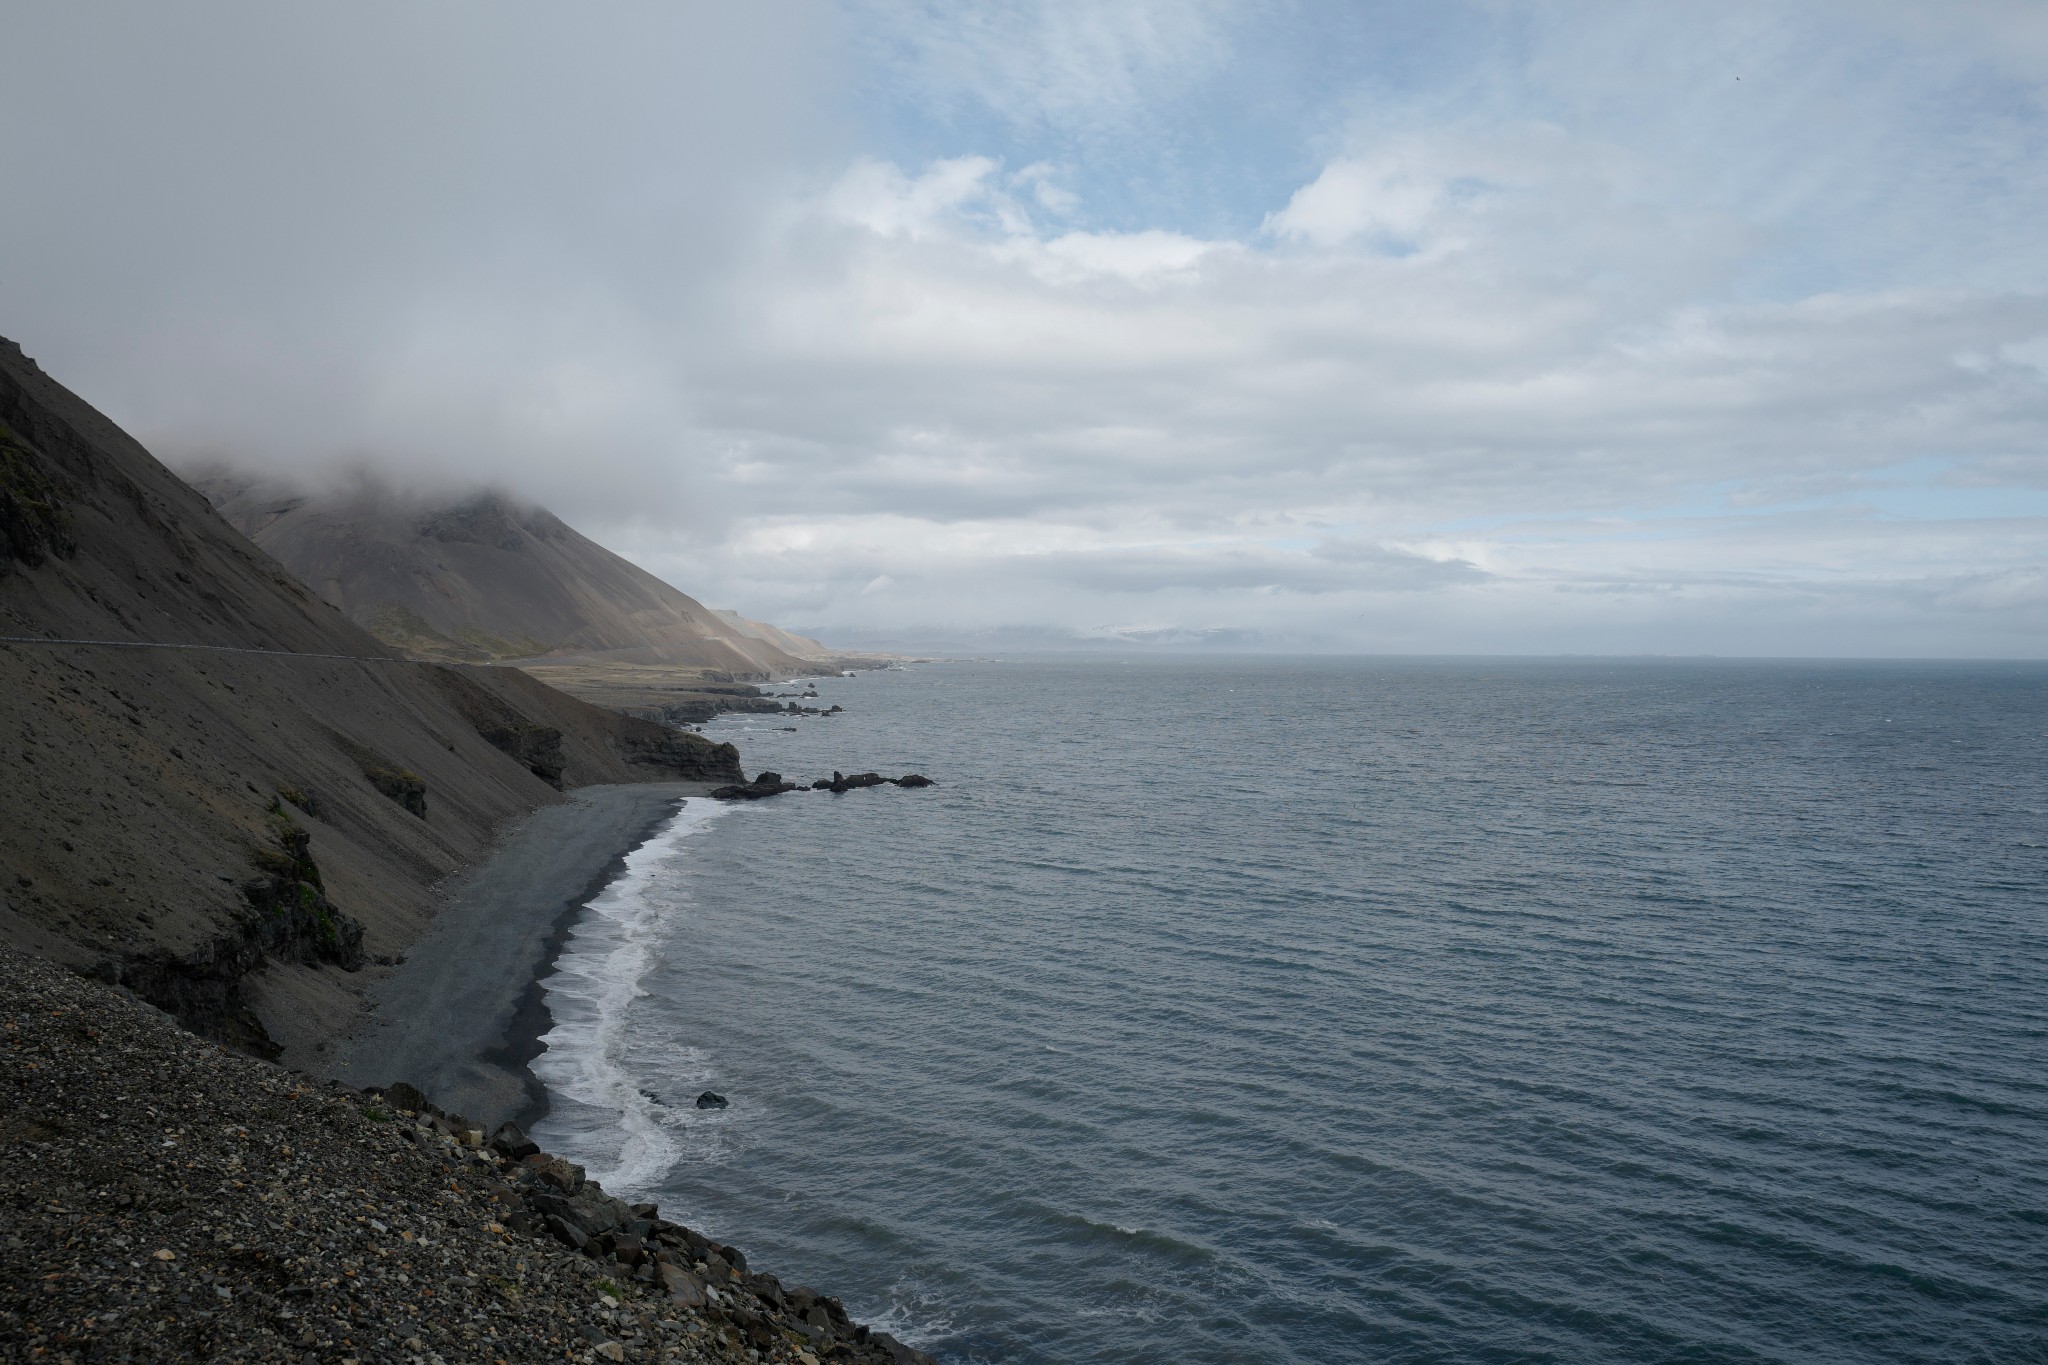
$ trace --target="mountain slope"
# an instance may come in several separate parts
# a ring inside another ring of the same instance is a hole
[[[194,472],[190,480],[229,521],[357,623],[411,654],[476,661],[543,655],[677,665],[753,680],[807,671],[828,654],[820,645],[720,614],[578,533],[544,509],[522,506],[500,494],[485,491],[456,501],[433,502],[407,497],[369,480],[319,495],[214,469]],[[816,650],[809,657],[785,646]]]
[[[353,1009],[351,968],[410,943],[434,913],[433,883],[485,851],[495,829],[574,784],[684,777],[719,781],[739,773],[733,749],[572,700],[515,670],[410,663],[310,593],[125,433],[40,371],[12,342],[0,341],[0,636],[193,645],[183,650],[0,642],[0,940],[118,980],[202,1030],[261,1047],[265,1025],[295,1047],[317,1047],[319,1030]]]
[[[847,656],[845,651],[836,651],[811,638],[795,634],[767,623],[747,619],[734,610],[713,609],[714,614],[742,635],[764,642],[799,660],[830,663]]]

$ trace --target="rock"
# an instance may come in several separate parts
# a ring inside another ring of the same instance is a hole
[[[707,1089],[696,1097],[695,1105],[699,1110],[724,1109],[730,1104],[727,1098]]]
[[[582,1167],[546,1153],[541,1153],[523,1160],[536,1178],[546,1182],[564,1194],[573,1195],[581,1191],[586,1182],[585,1173]]]
[[[431,1115],[438,1112],[419,1089],[408,1083],[401,1081],[388,1086],[384,1092],[385,1101],[397,1111]]]
[[[549,1214],[545,1219],[545,1225],[549,1232],[564,1244],[578,1251],[583,1251],[589,1245],[589,1238],[578,1228],[561,1217]]]
[[[886,1331],[874,1330],[870,1334],[870,1341],[881,1346],[888,1354],[889,1358],[901,1365],[935,1365],[933,1358],[906,1345]]]
[[[477,732],[481,738],[527,768],[533,774],[557,789],[563,788],[562,774],[566,765],[563,750],[561,730],[553,727],[519,724],[498,726],[478,726]]]
[[[933,780],[921,774],[911,773],[892,780],[900,787],[913,788],[928,787],[934,785]]]
[[[706,1302],[704,1282],[690,1271],[666,1262],[657,1264],[657,1273],[672,1302],[687,1308],[702,1308]]]
[[[490,1148],[509,1160],[517,1161],[539,1153],[539,1149],[515,1123],[505,1122],[490,1137]]]
[[[418,775],[408,770],[371,766],[364,769],[364,776],[381,794],[397,802],[410,813],[421,819],[427,818],[426,789],[424,782]]]
[[[799,789],[797,784],[784,781],[779,773],[763,770],[751,784],[725,786],[714,789],[710,794],[714,799],[729,800],[758,800]]]

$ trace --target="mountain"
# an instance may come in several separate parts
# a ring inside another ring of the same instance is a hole
[[[725,781],[740,775],[734,749],[571,699],[514,669],[411,662],[309,591],[126,434],[0,339],[0,637],[0,940],[119,982],[200,1030],[259,1050],[312,1049],[355,1007],[352,969],[399,952],[435,913],[434,883],[481,855],[506,822],[580,784],[680,778]]]
[[[802,660],[831,664],[848,655],[848,651],[836,651],[811,638],[795,634],[772,625],[748,619],[729,609],[713,609],[714,614],[739,633],[752,639],[763,641],[786,654]]]
[[[811,672],[834,656],[821,644],[708,607],[573,530],[550,512],[489,491],[447,501],[409,497],[368,478],[329,492],[316,493],[215,468],[192,472],[191,481],[225,518],[358,624],[409,655],[476,662],[534,657],[679,666],[746,681]]]

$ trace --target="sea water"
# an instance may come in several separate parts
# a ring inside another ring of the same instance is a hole
[[[950,1361],[2016,1361],[2048,1359],[2048,670],[2036,665],[1564,661],[1034,659],[925,665],[816,684],[832,718],[724,717],[707,729],[739,744],[750,772],[923,771],[938,786],[795,794],[730,809],[700,800],[638,852],[577,928],[548,995],[558,1023],[538,1068],[555,1097],[540,1137],[606,1179]]]

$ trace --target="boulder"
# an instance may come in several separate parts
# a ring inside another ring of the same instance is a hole
[[[928,787],[934,784],[933,780],[921,774],[912,773],[892,780],[898,787],[912,788]]]
[[[673,1302],[685,1308],[703,1308],[706,1303],[703,1280],[690,1271],[670,1263],[657,1263],[656,1271],[664,1288]]]
[[[431,1115],[439,1112],[415,1086],[401,1080],[385,1088],[384,1099],[397,1111]]]
[[[550,1233],[565,1245],[580,1252],[587,1248],[589,1240],[580,1230],[559,1216],[549,1215],[545,1219],[545,1225]]]
[[[707,1089],[696,1097],[695,1105],[699,1110],[724,1109],[730,1104],[727,1098]]]
[[[509,1160],[519,1161],[540,1151],[537,1145],[531,1141],[517,1125],[508,1121],[500,1126],[491,1136],[489,1143],[491,1149]]]

